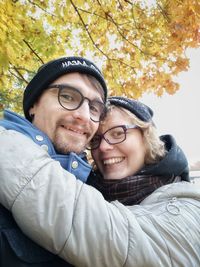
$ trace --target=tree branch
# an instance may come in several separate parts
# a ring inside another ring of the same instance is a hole
[[[133,6],[133,3],[131,1],[125,0],[124,0],[125,2]]]
[[[110,14],[107,15],[111,18],[111,19],[113,23],[116,27],[117,30],[119,34],[122,38],[123,39],[131,45],[137,49],[142,53],[147,55],[148,54],[143,51],[136,45],[128,40],[120,30],[117,24],[114,20]]]
[[[10,77],[14,76],[16,78],[18,79],[16,80],[23,81],[27,84],[28,84],[28,80],[27,82],[25,78],[24,80],[24,77],[20,74],[16,71],[18,75],[19,74],[19,76],[18,76],[13,72],[10,70],[8,70],[9,72],[12,76]]]
[[[170,22],[170,19],[167,13],[158,2],[157,4],[158,8],[161,12],[161,13],[168,23]]]
[[[54,16],[55,15],[49,12],[44,8],[40,6],[40,5],[30,0],[28,0],[29,3],[35,6],[36,6],[44,12],[50,15]]]
[[[97,44],[95,42],[88,29],[88,27],[84,22],[78,9],[75,5],[72,0],[70,0],[71,3],[79,17],[91,41],[98,51],[106,57],[108,61],[115,61],[119,62],[124,65],[129,67],[130,68],[135,71],[135,68],[129,65],[118,59],[112,58],[111,58],[101,50]],[[99,1],[97,0],[98,4],[102,7]],[[106,12],[103,9],[104,13]]]
[[[119,5],[120,10],[123,11],[123,7],[120,1],[121,0],[117,0],[117,1]]]
[[[102,51],[104,50],[101,50],[95,42],[88,29],[88,27],[83,20],[82,16],[81,15],[78,10],[78,9],[75,5],[72,0],[70,0],[71,3],[79,17],[81,22],[83,25],[91,41],[96,48],[98,50],[108,59],[109,59],[107,55]]]
[[[43,65],[44,63],[44,61],[42,59],[35,51],[31,46],[26,40],[23,40],[23,41],[29,48],[33,53],[40,61]]]
[[[80,13],[79,13],[78,9],[75,5],[72,0],[70,0],[70,1],[79,17],[89,37],[93,44],[98,50],[101,53],[107,58],[108,62],[113,61],[115,61],[120,62],[120,63],[129,67],[135,71],[134,67],[131,66],[127,64],[120,60],[109,58],[109,56],[102,51],[95,42],[90,33],[87,26],[84,22],[82,18]],[[97,1],[100,6],[101,6],[101,5],[98,0]],[[112,75],[113,77],[113,72]]]
[[[14,78],[18,78],[16,79],[23,81],[27,84],[28,84],[28,82],[19,71],[16,67],[11,64],[13,66],[13,70],[15,70],[15,71],[18,75],[18,76],[9,69],[9,71],[11,74],[12,75],[16,77]]]

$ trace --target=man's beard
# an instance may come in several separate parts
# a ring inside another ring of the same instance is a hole
[[[68,139],[62,136],[58,134],[60,133],[56,133],[54,137],[53,144],[56,151],[61,154],[66,154],[72,152],[79,154],[85,150],[86,145],[84,141],[82,140],[78,140],[76,136],[76,138],[70,137],[70,140],[66,140]]]

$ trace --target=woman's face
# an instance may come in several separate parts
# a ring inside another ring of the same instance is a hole
[[[126,139],[122,143],[111,145],[107,143],[103,138],[100,145],[97,149],[92,150],[92,156],[98,168],[102,174],[105,179],[120,179],[134,174],[141,169],[144,164],[145,152],[145,145],[143,139],[142,131],[138,128],[134,129],[127,129]],[[114,108],[107,116],[103,124],[100,125],[97,134],[103,134],[109,129],[116,126],[121,125],[132,125],[131,118],[124,112],[118,108]]]

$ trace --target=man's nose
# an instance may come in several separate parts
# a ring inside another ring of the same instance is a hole
[[[75,118],[83,121],[86,122],[90,121],[90,111],[89,104],[87,99],[85,99],[79,108],[73,111],[74,115]]]

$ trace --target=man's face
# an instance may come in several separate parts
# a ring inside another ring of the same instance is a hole
[[[30,110],[29,113],[34,115],[33,124],[47,135],[50,139],[54,145],[55,149],[60,153],[65,154],[69,152],[74,152],[78,154],[82,152],[85,148],[87,144],[93,136],[98,129],[99,123],[97,122],[93,122],[90,118],[90,114],[88,102],[86,99],[83,103],[78,109],[70,111],[65,109],[59,104],[58,99],[58,88],[46,89],[39,99]],[[73,87],[77,89],[81,92],[83,96],[91,100],[98,100],[103,102],[102,98],[99,91],[92,85],[87,76],[79,73],[70,73],[64,75],[60,77],[51,84],[66,84]]]

